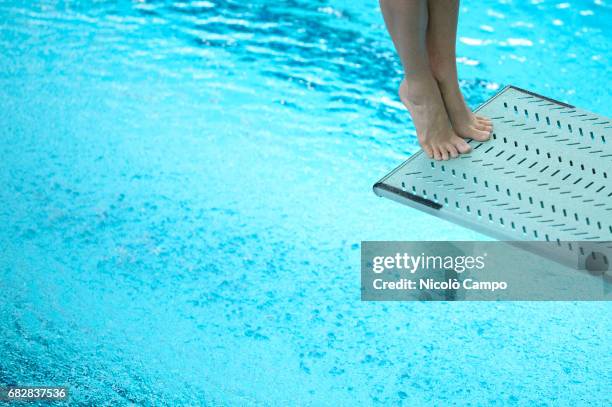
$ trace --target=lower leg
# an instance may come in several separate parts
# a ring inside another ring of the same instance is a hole
[[[459,86],[456,62],[456,37],[458,18],[459,0],[428,0],[429,21],[427,35],[427,47],[432,72],[438,83],[448,113],[454,129],[460,136],[480,140],[485,140],[489,138],[492,127],[489,119],[474,115],[465,102]]]
[[[400,87],[400,98],[410,112],[415,124],[420,145],[429,156],[438,159],[447,159],[470,150],[469,145],[454,133],[452,129],[437,82],[432,73],[430,66],[426,41],[428,13],[427,0],[379,0],[387,27],[404,68],[404,79]]]

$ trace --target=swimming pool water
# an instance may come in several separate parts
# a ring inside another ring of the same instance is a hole
[[[369,303],[359,302],[359,249],[361,240],[479,240],[487,237],[373,196],[370,185],[417,149],[414,127],[396,98],[400,69],[375,1],[324,0],[250,1],[53,1],[0,3],[0,201],[0,384],[68,385],[73,404],[276,405],[610,405],[611,386],[610,307],[607,303]],[[471,106],[477,106],[506,84],[517,85],[610,117],[610,5],[602,1],[533,1],[464,1],[461,8],[458,55],[462,87]]]

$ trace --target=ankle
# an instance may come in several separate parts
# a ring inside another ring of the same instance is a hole
[[[405,93],[417,96],[418,95],[429,93],[432,87],[437,85],[435,79],[429,71],[425,71],[423,72],[405,74],[400,87],[400,91],[404,91]]]
[[[437,74],[437,76],[434,76],[438,86],[443,96],[451,100],[456,100],[463,99],[463,95],[459,85],[458,78],[455,72],[449,72],[445,74]]]
[[[443,86],[447,87],[456,83],[458,84],[458,77],[456,67],[454,64],[448,64],[436,63],[432,61],[431,64],[431,71],[433,76],[436,80],[439,83]]]

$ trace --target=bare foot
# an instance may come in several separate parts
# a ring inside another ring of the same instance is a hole
[[[439,88],[448,114],[455,132],[461,137],[473,139],[479,141],[484,141],[489,139],[492,131],[492,124],[491,120],[485,117],[475,115],[468,107],[463,97],[457,81],[453,79],[438,80]]]
[[[411,115],[416,128],[419,143],[428,156],[437,160],[446,160],[457,157],[461,153],[468,153],[472,149],[467,142],[456,134],[452,127],[437,83],[433,76],[425,76],[417,80],[412,80],[408,84],[405,78],[401,84],[399,90],[400,99],[409,111]]]

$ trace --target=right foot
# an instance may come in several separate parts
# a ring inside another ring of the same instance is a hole
[[[416,80],[408,84],[404,78],[399,89],[399,95],[402,102],[410,112],[417,131],[417,137],[420,145],[428,156],[437,160],[446,160],[456,157],[460,154],[470,152],[471,148],[467,142],[456,134],[452,127],[437,83],[433,77],[427,77],[422,80]]]
[[[465,101],[457,81],[450,75],[446,76],[442,76],[442,80],[437,80],[442,97],[453,128],[459,136],[480,141],[485,141],[489,139],[492,131],[492,123],[490,119],[476,115],[470,110]]]

